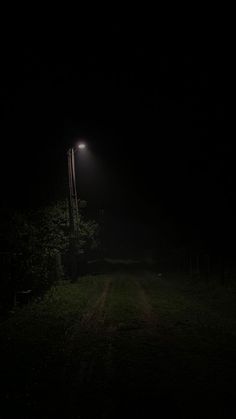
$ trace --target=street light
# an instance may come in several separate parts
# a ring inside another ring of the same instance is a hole
[[[69,215],[70,237],[70,250],[72,258],[72,274],[73,278],[77,273],[76,264],[77,251],[77,247],[79,235],[79,216],[78,201],[76,183],[75,158],[75,151],[82,150],[86,148],[86,144],[81,143],[76,146],[69,149],[67,153],[68,165],[69,194]]]

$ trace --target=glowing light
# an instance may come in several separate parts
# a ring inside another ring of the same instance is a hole
[[[81,149],[85,149],[86,148],[86,144],[82,143],[78,145],[78,148]]]

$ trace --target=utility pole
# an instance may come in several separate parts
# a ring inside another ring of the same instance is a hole
[[[79,215],[78,200],[76,184],[75,158],[75,152],[77,148],[73,147],[68,150],[67,154],[68,166],[69,193],[69,225],[70,229],[69,240],[69,254],[70,274],[73,280],[77,278],[78,272],[78,251],[79,229]],[[78,149],[85,149],[85,144],[78,145]]]
[[[78,229],[78,219],[79,215],[78,206],[78,201],[76,184],[75,165],[75,160],[74,156],[75,152],[73,147],[68,150],[68,166],[69,188],[69,211],[70,229],[71,235],[74,239],[78,239],[79,232]]]

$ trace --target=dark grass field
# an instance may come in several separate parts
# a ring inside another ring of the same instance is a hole
[[[0,325],[1,353],[0,361],[1,381],[1,418],[92,418],[235,418],[236,414],[235,400],[236,392],[236,294],[233,287],[225,288],[173,275],[160,276],[150,271],[131,271],[127,269],[116,273],[84,277],[76,283],[62,283],[49,292],[43,301],[32,303],[23,309],[19,309]]]

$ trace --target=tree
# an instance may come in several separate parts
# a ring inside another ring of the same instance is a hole
[[[14,291],[26,289],[31,289],[37,294],[42,292],[49,287],[60,277],[64,275],[66,264],[66,257],[69,251],[69,228],[68,209],[66,201],[60,201],[51,205],[41,208],[36,211],[25,213],[13,212],[7,216],[8,220],[1,218],[5,228],[1,229],[3,235],[8,243],[7,245],[12,255],[12,274]],[[78,250],[88,257],[90,252],[99,247],[99,229],[98,225],[95,221],[83,219],[82,208],[79,213],[79,231]],[[64,266],[60,261],[64,261]]]

